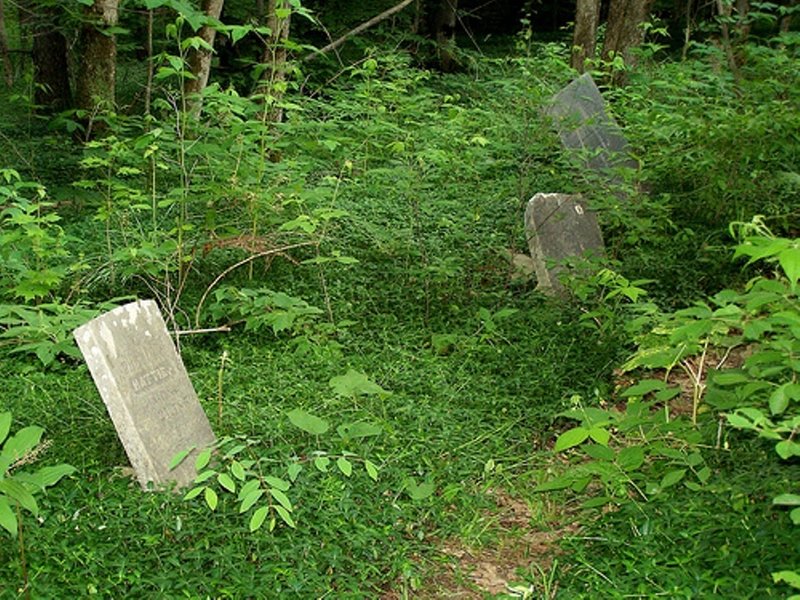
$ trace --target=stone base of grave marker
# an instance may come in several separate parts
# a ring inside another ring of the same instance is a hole
[[[602,236],[594,213],[588,209],[579,196],[554,193],[538,193],[529,201],[525,213],[525,229],[538,283],[537,289],[551,295],[563,295],[566,291],[558,278],[559,273],[564,271],[564,262],[569,259],[602,255],[604,251]]]
[[[147,490],[150,484],[161,487],[174,483],[181,487],[191,483],[196,475],[192,454],[175,469],[169,470],[169,464],[178,453],[193,447],[198,451],[214,443],[215,438],[180,357],[167,331],[165,323],[155,302],[148,300],[127,304],[102,315],[75,330],[74,335],[142,487]]]

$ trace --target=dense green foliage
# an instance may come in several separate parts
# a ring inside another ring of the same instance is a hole
[[[107,134],[85,143],[69,137],[82,126],[72,113],[47,122],[30,117],[22,93],[2,105],[0,151],[8,162],[0,172],[0,374],[7,382],[0,403],[23,426],[43,426],[50,447],[30,458],[45,468],[67,461],[77,471],[54,487],[38,486],[37,523],[23,515],[24,543],[0,549],[0,595],[33,597],[161,595],[198,598],[444,596],[457,584],[480,596],[467,576],[439,584],[448,544],[479,549],[524,542],[531,530],[569,531],[544,554],[519,559],[515,595],[531,597],[785,597],[800,565],[796,541],[798,461],[798,269],[800,70],[794,37],[743,46],[747,59],[734,79],[715,44],[698,44],[681,63],[664,59],[650,47],[626,88],[605,94],[642,164],[637,180],[626,182],[627,198],[570,162],[540,108],[571,77],[565,47],[518,38],[515,52],[499,57],[467,54],[469,71],[446,76],[421,68],[409,52],[374,48],[332,80],[321,75],[281,98],[286,120],[268,124],[262,105],[227,86],[207,87],[199,118],[183,109],[180,82],[185,49],[177,26],[170,33],[151,115],[103,114]],[[200,456],[201,478],[187,496],[141,492],[128,477],[125,454],[69,335],[72,327],[131,297],[156,297],[172,329],[205,331],[180,337],[183,359],[222,446],[218,457]],[[538,293],[529,275],[516,272],[512,255],[527,252],[521,217],[527,198],[539,191],[581,192],[597,210],[609,252],[604,271],[570,283],[574,298],[556,301]],[[503,525],[496,499],[500,493],[522,499],[529,510],[523,524]],[[0,497],[3,527],[15,496]],[[725,368],[724,356],[744,354],[736,369]]]

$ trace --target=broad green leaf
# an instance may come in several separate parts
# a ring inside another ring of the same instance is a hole
[[[687,456],[686,461],[687,464],[693,467],[696,467],[704,463],[703,455],[699,452],[693,452]]]
[[[638,469],[644,462],[645,455],[642,447],[636,446],[630,446],[622,449],[617,456],[617,463],[624,471],[630,471]]]
[[[204,450],[197,455],[195,462],[195,469],[198,471],[202,471],[209,463],[212,455],[212,451],[210,448]]]
[[[16,537],[18,526],[17,517],[14,511],[10,506],[6,497],[0,494],[0,526],[7,530],[12,536]]]
[[[581,508],[588,509],[596,508],[601,507],[613,502],[613,498],[606,496],[602,496],[588,500],[581,504]]]
[[[411,499],[416,501],[423,500],[431,496],[435,491],[435,484],[430,480],[417,484],[413,478],[409,478],[405,480],[405,489]]]
[[[375,481],[379,480],[378,479],[378,468],[375,464],[368,460],[365,460],[364,463],[365,468],[369,477]]]
[[[234,45],[243,38],[250,32],[252,28],[248,26],[230,26],[229,31],[231,38],[231,40]]]
[[[778,454],[782,459],[787,460],[794,456],[800,456],[800,444],[791,440],[782,440],[776,444],[775,449]]]
[[[168,466],[169,470],[172,470],[181,464],[186,458],[192,450],[194,448],[190,448],[177,453],[177,454],[173,457]]]
[[[306,432],[315,435],[320,435],[325,433],[329,428],[328,422],[305,411],[299,408],[296,408],[286,414],[292,424]]]
[[[723,386],[730,385],[737,385],[749,381],[750,378],[740,372],[729,373],[723,372],[715,372],[712,376],[713,382],[717,385]]]
[[[698,470],[696,475],[699,481],[704,484],[711,478],[712,472],[709,467],[704,467]]]
[[[755,428],[752,422],[743,416],[737,413],[731,414],[726,414],[726,417],[730,425],[737,428],[744,429],[749,429],[751,430]]]
[[[772,415],[778,415],[783,413],[789,405],[789,398],[786,393],[786,389],[789,384],[785,384],[780,386],[770,395],[769,402],[770,411]]]
[[[12,416],[10,412],[0,413],[0,447],[5,440],[9,432],[12,421]]]
[[[244,499],[247,495],[251,493],[255,490],[259,489],[260,485],[260,481],[257,479],[251,479],[244,484],[240,489],[237,498],[240,501]]]
[[[254,511],[249,523],[249,530],[251,533],[257,531],[262,525],[268,515],[269,511],[269,507],[263,506]]]
[[[35,516],[37,516],[39,511],[36,501],[32,494],[20,483],[13,479],[0,480],[0,495],[4,494],[23,508]]]
[[[764,334],[772,330],[772,326],[768,323],[762,320],[753,320],[745,323],[743,327],[743,333],[746,339],[758,341],[761,340]]]
[[[800,508],[795,508],[790,512],[790,516],[791,520],[794,525],[800,525]]]
[[[608,461],[613,461],[615,455],[613,451],[605,445],[593,444],[587,444],[581,449],[589,456],[597,460]]]
[[[566,474],[538,485],[533,491],[536,492],[542,492],[562,490],[571,486],[577,477],[573,474]]]
[[[238,444],[227,449],[224,455],[228,459],[233,457],[240,453],[243,450],[247,448],[247,444]]]
[[[230,492],[235,493],[236,489],[236,485],[233,479],[226,473],[219,473],[217,479],[221,487]]]
[[[273,498],[282,506],[288,511],[292,512],[293,508],[292,503],[285,493],[278,489],[274,488],[270,488],[270,493]]]
[[[303,467],[300,463],[295,462],[289,465],[287,470],[289,478],[291,482],[295,482],[301,471],[302,471]]]
[[[271,476],[266,476],[265,481],[272,487],[285,492],[289,490],[292,485],[288,482],[279,478]]]
[[[773,572],[772,575],[774,583],[779,583],[783,582],[796,589],[800,589],[800,574],[794,571],[784,570],[786,571]]]
[[[352,464],[344,457],[339,457],[336,462],[338,468],[346,477],[350,477],[352,474]]]
[[[60,465],[50,466],[41,468],[33,473],[20,473],[15,476],[17,480],[28,482],[42,489],[54,485],[60,481],[62,477],[74,473],[76,469],[70,465],[62,464]]]
[[[367,437],[379,435],[384,430],[379,425],[367,422],[357,422],[340,425],[337,429],[337,433],[344,439],[351,439]]]
[[[588,430],[588,434],[590,438],[599,444],[603,446],[607,446],[610,438],[610,433],[605,429],[601,427],[593,427]]]
[[[791,284],[794,288],[800,278],[800,246],[784,249],[778,256],[778,259],[780,264]]]
[[[794,506],[800,506],[800,495],[788,493],[784,493],[777,496],[773,499],[773,505]]]
[[[184,495],[183,500],[186,501],[191,500],[195,498],[201,494],[206,488],[206,486],[196,486],[190,490]]]
[[[584,442],[589,436],[589,430],[583,427],[576,427],[565,432],[560,435],[557,440],[554,449],[555,452],[559,452],[576,446]]]
[[[676,484],[680,482],[684,477],[686,473],[686,469],[676,469],[666,473],[663,477],[661,481],[660,486],[662,489],[667,488]]]
[[[195,478],[194,483],[197,484],[203,483],[211,478],[217,474],[216,470],[210,469],[202,472]]]
[[[655,393],[653,398],[659,402],[667,402],[681,393],[680,387],[668,387]]]
[[[645,379],[625,390],[622,395],[623,397],[640,396],[644,396],[652,392],[662,390],[666,387],[666,383],[662,380],[650,379]]]
[[[373,394],[386,395],[390,394],[379,385],[371,380],[363,373],[350,369],[344,375],[331,378],[329,385],[337,395],[348,397],[360,395],[371,395]]]
[[[276,505],[275,508],[276,511],[283,521],[289,526],[296,529],[296,525],[289,512],[283,507],[279,505]]]
[[[210,487],[206,487],[204,491],[204,497],[205,501],[209,508],[213,511],[217,508],[218,504],[218,496],[216,492]]]
[[[576,493],[582,493],[587,487],[593,478],[589,476],[583,476],[585,477],[580,477],[574,480],[570,487],[571,490]]]
[[[264,492],[261,488],[256,488],[256,489],[249,491],[247,495],[242,498],[239,510],[240,514],[245,512],[249,510],[262,496]]]
[[[22,429],[5,441],[2,454],[6,457],[11,458],[12,463],[21,458],[35,447],[39,442],[43,433],[43,428],[35,426],[30,426]]]
[[[327,472],[330,461],[329,457],[323,456],[319,456],[314,459],[314,465],[317,470],[321,472]]]
[[[233,461],[230,466],[230,470],[233,476],[240,481],[244,481],[246,477],[246,473],[244,468],[242,464],[238,461]]]

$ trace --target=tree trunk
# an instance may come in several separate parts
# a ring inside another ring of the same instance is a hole
[[[644,30],[642,26],[647,20],[653,0],[611,0],[606,33],[602,56],[604,61],[611,61],[614,57],[621,56],[627,66],[633,66],[635,62],[632,50],[641,44],[644,39]],[[624,85],[626,78],[625,70],[616,70],[611,77],[611,82],[616,85]]]
[[[5,24],[5,12],[4,1],[0,0],[0,59],[2,63],[4,78],[7,87],[11,88],[13,85],[13,70],[10,58],[7,34]]]
[[[202,100],[200,96],[207,85],[210,74],[213,51],[205,48],[199,48],[190,50],[187,58],[188,68],[194,78],[187,78],[184,83],[184,93],[188,100],[192,112],[199,114],[202,107]],[[219,20],[225,0],[203,0],[201,9],[206,16],[214,20]],[[212,48],[215,40],[216,30],[212,24],[207,24],[202,26],[196,35]]]
[[[67,58],[67,40],[57,26],[64,13],[57,8],[41,6],[31,0],[17,3],[20,27],[31,37],[34,89],[33,101],[37,112],[46,114],[67,109],[71,106],[71,94]]]
[[[750,4],[750,0],[736,0],[737,26],[738,42],[743,43],[747,41],[751,28],[751,23],[749,18]]]
[[[693,0],[686,0],[685,15],[684,40],[681,56],[681,60],[685,61],[687,57],[693,31],[694,20],[693,13]]]
[[[146,43],[145,47],[147,60],[147,77],[145,86],[144,111],[145,115],[149,115],[151,109],[153,80],[154,76],[153,47],[153,30],[154,18],[153,9],[148,9],[147,14]]]
[[[264,104],[264,109],[261,116],[263,122],[277,123],[283,121],[283,111],[278,105],[286,89],[286,69],[287,53],[286,42],[289,36],[291,19],[289,4],[286,0],[269,0],[267,8],[267,25],[272,33],[267,40],[261,59],[263,70],[255,93]]]
[[[734,52],[730,34],[729,23],[732,13],[732,6],[724,0],[716,0],[716,4],[722,37],[722,46],[728,61],[729,67],[734,78],[738,83],[739,77],[739,70],[737,61]]]
[[[116,56],[117,52],[115,36],[106,34],[103,30],[115,26],[118,20],[119,0],[94,0],[94,4],[86,9],[84,23],[81,28],[79,36],[79,64],[76,82],[76,106],[89,114],[89,124],[100,110],[113,108],[115,101]]]
[[[780,33],[788,33],[791,28],[794,15],[793,9],[797,6],[799,0],[790,0],[786,14],[781,18],[779,28]]]
[[[439,67],[441,71],[447,73],[454,72],[458,66],[454,53],[455,45],[455,36],[458,0],[438,0],[438,5],[434,10],[432,16],[432,25],[431,29],[436,43]]]
[[[580,73],[584,72],[586,59],[593,59],[595,54],[597,29],[599,21],[600,5],[600,0],[577,0],[572,53],[570,65]]]

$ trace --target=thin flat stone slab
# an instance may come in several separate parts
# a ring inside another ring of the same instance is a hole
[[[563,295],[566,291],[557,276],[566,269],[564,263],[570,259],[595,257],[604,255],[604,245],[595,214],[587,208],[580,196],[554,193],[538,193],[530,199],[525,212],[525,228],[530,252],[533,259],[539,290],[550,295]]]
[[[192,455],[171,471],[169,463],[179,452],[195,447],[195,452],[214,443],[215,437],[190,381],[182,361],[170,337],[156,301],[146,300],[124,305],[102,315],[76,329],[73,333],[141,485],[146,490],[151,482],[156,487],[164,487],[173,482],[181,487],[191,483],[196,475]]]
[[[628,144],[618,124],[606,112],[604,99],[590,74],[586,73],[574,80],[554,96],[545,112],[554,120],[559,136],[564,147],[575,152],[587,168],[609,174],[613,181],[617,179],[612,172],[620,167],[638,169],[638,162],[631,157]]]

